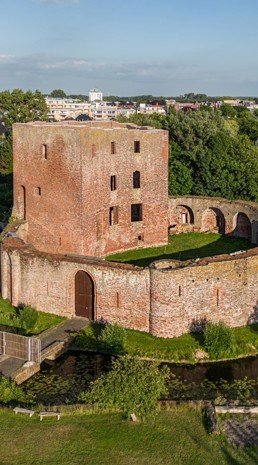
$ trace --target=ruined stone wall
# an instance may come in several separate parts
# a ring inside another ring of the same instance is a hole
[[[192,228],[197,231],[216,231],[224,234],[247,238],[251,240],[254,244],[258,244],[258,204],[253,202],[241,201],[234,201],[218,198],[187,196],[169,197],[169,224],[176,226],[171,229],[171,233],[176,232],[178,224],[181,233],[183,229],[188,230],[187,225],[182,225],[183,213],[188,211],[188,217],[191,221]]]
[[[103,319],[111,323],[117,323],[123,326],[149,332],[158,337],[174,337],[199,328],[204,320],[223,321],[228,325],[234,327],[258,322],[258,287],[257,283],[258,263],[258,248],[254,249],[242,254],[219,256],[185,264],[169,260],[157,262],[149,268],[140,268],[129,265],[113,263],[95,259],[90,260],[77,257],[49,256],[32,251],[7,247],[3,250],[2,257],[3,297],[11,299],[14,305],[23,304],[31,306],[41,310],[69,317],[75,316],[75,275],[80,269],[90,275],[94,283],[94,320]]]
[[[203,321],[208,320],[216,322],[221,321],[232,327],[258,322],[258,287],[257,283],[258,263],[258,249],[254,249],[240,257],[221,256],[216,259],[204,259],[197,263],[181,268],[172,262],[156,262],[158,268],[152,267],[150,280],[151,300],[150,332],[155,336],[174,337],[198,328]]]
[[[2,252],[2,277],[4,278],[3,297],[11,299],[14,305],[22,304],[31,306],[41,311],[53,313],[70,318],[75,315],[75,274],[80,270],[87,272],[91,277],[94,283],[94,320],[104,319],[112,323],[117,323],[126,327],[149,331],[149,270],[126,265],[114,264],[100,260],[88,260],[84,259],[53,256],[49,256],[24,250],[7,249]],[[11,287],[8,277],[12,273]]]
[[[20,219],[26,219],[28,226],[27,241],[39,250],[51,253],[69,253],[93,256],[104,256],[117,251],[145,246],[160,245],[167,243],[168,210],[167,184],[168,136],[167,131],[116,123],[37,123],[15,124],[13,129],[14,147],[14,206],[13,215]],[[138,221],[131,221],[131,204],[142,204],[142,219]],[[133,174],[137,170],[140,174],[140,187],[133,188]],[[115,177],[115,189],[111,189],[111,176]],[[112,225],[110,219],[112,208],[114,209]],[[135,140],[139,145],[139,151],[135,150]]]

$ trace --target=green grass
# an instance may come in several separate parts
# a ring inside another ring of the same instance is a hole
[[[201,333],[187,334],[171,339],[167,338],[159,338],[147,333],[135,330],[126,329],[125,351],[129,356],[156,359],[162,361],[169,361],[173,362],[182,361],[194,362],[194,352],[198,349],[205,349],[204,345],[204,341]],[[258,324],[254,325],[229,329],[232,333],[235,342],[231,351],[222,353],[221,359],[227,359],[250,355],[254,355],[258,353]],[[79,347],[86,349],[100,351],[100,347],[97,339],[103,326],[93,322],[82,334],[75,336],[74,344]]]
[[[201,409],[182,406],[168,412],[160,412],[156,419],[146,423],[133,423],[122,419],[120,414],[91,414],[63,415],[59,422],[54,418],[45,418],[41,423],[37,415],[30,418],[22,415],[15,415],[12,411],[0,410],[1,434],[1,454],[0,461],[1,465],[95,465],[227,465],[256,465],[258,458],[258,448],[236,449],[229,445],[223,437],[215,437],[208,434],[204,426]]]
[[[223,254],[227,254],[241,250],[246,250],[255,247],[255,245],[250,243],[248,240],[240,238],[229,237],[214,233],[186,233],[188,234],[170,235],[169,238],[169,243],[165,246],[140,249],[116,254],[106,257],[106,260],[130,263],[139,266],[146,266],[155,260],[164,259],[171,259],[183,261],[186,260],[206,257]]]
[[[24,332],[19,315],[19,309],[11,305],[10,301],[0,298],[0,325],[4,325],[7,331],[16,328],[18,332]],[[56,325],[65,320],[65,318],[53,314],[37,311],[38,316],[37,321],[33,327],[29,329],[29,334],[38,334],[48,328],[52,326]]]

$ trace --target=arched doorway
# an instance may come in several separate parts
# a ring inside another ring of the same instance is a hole
[[[235,224],[234,231],[233,235],[237,237],[242,237],[251,240],[252,236],[252,232],[251,223],[248,217],[245,213],[241,212],[240,212],[236,215],[235,220]]]
[[[202,219],[202,231],[215,231],[221,234],[225,234],[225,219],[224,215],[220,209],[212,207],[210,207],[204,211]]]
[[[94,320],[94,284],[92,279],[89,274],[83,271],[78,271],[75,276],[75,312],[76,316],[87,318],[90,320]]]
[[[185,205],[178,205],[175,210],[175,220],[177,224],[194,224],[194,216],[193,212],[191,208]]]

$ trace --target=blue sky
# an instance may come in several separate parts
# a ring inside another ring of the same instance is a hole
[[[6,0],[1,4],[0,21],[0,90],[17,88],[38,90],[49,94],[53,89],[61,88],[68,94],[87,94],[90,88],[97,87],[107,95],[134,95],[145,94],[173,96],[189,92],[200,92],[212,95],[258,95],[258,0],[74,0]]]

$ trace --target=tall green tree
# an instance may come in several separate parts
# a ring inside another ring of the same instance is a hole
[[[55,89],[51,92],[50,97],[57,98],[65,98],[67,97],[65,92],[61,89]]]
[[[5,91],[0,93],[0,120],[4,121],[7,126],[11,126],[15,122],[24,123],[35,120],[46,121],[48,118],[48,109],[46,104],[45,99],[41,92],[37,90],[34,93],[31,91],[24,92],[20,89],[16,89],[11,92],[9,91]]]

